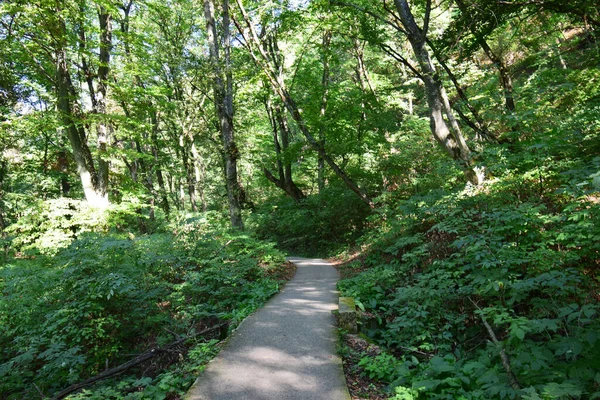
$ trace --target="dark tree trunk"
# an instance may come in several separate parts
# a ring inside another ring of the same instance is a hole
[[[319,130],[319,135],[318,139],[321,147],[325,149],[326,133],[326,115],[329,91],[330,73],[330,59],[329,49],[331,41],[331,31],[327,30],[323,35],[322,44],[322,57],[323,69],[321,86],[323,91],[321,99]],[[317,168],[318,172],[317,180],[319,193],[323,192],[325,185],[325,179],[324,175],[325,171],[325,161],[323,157],[319,155]]]
[[[230,64],[230,37],[229,0],[223,0],[222,9],[222,36],[223,56],[221,60],[219,41],[216,26],[213,0],[204,0],[205,17],[207,22],[207,33],[210,52],[210,57],[214,79],[213,89],[217,116],[220,121],[221,138],[224,150],[226,184],[228,199],[230,219],[233,228],[244,229],[241,211],[240,198],[242,191],[238,180],[237,163],[239,156],[239,151],[234,139],[233,112],[233,99],[232,76]]]
[[[160,145],[158,141],[158,119],[156,110],[152,110],[150,116],[152,125],[151,138],[151,149],[154,160],[154,171],[156,175],[160,196],[160,201],[161,207],[168,216],[170,212],[170,207],[168,199],[168,195],[165,184],[165,181],[161,167],[160,152],[159,154]]]
[[[72,148],[73,156],[82,184],[86,199],[90,205],[101,208],[108,206],[108,198],[107,193],[101,190],[101,186],[98,181],[98,175],[96,171],[91,153],[87,144],[87,140],[84,128],[77,123],[73,111],[71,100],[75,95],[75,91],[71,81],[67,63],[66,52],[64,48],[58,50],[56,54],[57,88],[58,109],[60,113],[62,123],[67,132],[67,135]]]
[[[452,82],[460,98],[471,113],[472,116],[475,121],[473,121],[462,112],[459,107],[454,107],[457,112],[463,121],[473,129],[479,137],[483,138],[490,141],[497,141],[497,136],[490,132],[487,125],[479,114],[478,110],[473,107],[463,88],[458,81],[458,80],[452,71],[448,66],[439,52],[428,39],[427,42],[437,60]]]
[[[298,202],[305,197],[304,193],[299,189],[293,180],[292,175],[292,169],[291,160],[287,157],[286,152],[289,147],[289,128],[283,112],[279,106],[272,106],[270,99],[266,99],[265,105],[272,127],[274,148],[276,155],[278,178],[266,168],[263,168],[264,175],[279,188],[281,189],[295,201]],[[281,136],[281,145],[279,138]]]
[[[5,160],[1,160],[0,163],[0,237],[4,243],[3,244],[3,258],[5,262],[8,254],[9,245],[6,240],[8,236],[5,230],[7,226],[5,219],[4,212],[5,209],[4,204],[4,183],[5,177],[7,173],[7,163]]]
[[[512,77],[508,67],[502,58],[495,54],[485,39],[483,35],[482,35],[474,29],[473,25],[469,24],[469,28],[471,31],[477,42],[490,60],[496,67],[498,71],[501,85],[503,89],[503,94],[505,101],[505,107],[511,114],[516,110],[513,94],[513,90]],[[456,0],[456,4],[462,13],[468,16],[470,15],[467,4],[465,4],[463,0]]]
[[[103,7],[99,7],[98,12],[100,31],[99,65],[97,72],[98,79],[97,102],[97,113],[103,118],[97,123],[98,147],[98,191],[107,197],[109,174],[108,147],[114,126],[107,120],[107,108],[106,103],[107,95],[110,58],[112,47],[112,23],[110,14]]]
[[[106,208],[109,204],[107,191],[108,183],[104,174],[97,171],[88,145],[85,131],[83,127],[77,120],[78,113],[75,101],[77,94],[70,75],[67,54],[67,31],[65,22],[61,16],[61,9],[57,7],[56,12],[55,28],[53,33],[56,39],[55,57],[56,73],[55,84],[57,95],[57,106],[63,127],[66,131],[72,148],[73,155],[83,188],[86,199],[91,206],[99,208]]]

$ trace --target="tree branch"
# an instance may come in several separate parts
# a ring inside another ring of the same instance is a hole
[[[347,3],[335,0],[331,0],[329,4],[336,6],[350,7],[369,15],[378,20],[390,26],[396,30],[401,33],[406,34],[406,33],[400,26],[376,13],[358,5],[351,3]]]
[[[422,74],[406,59],[397,52],[392,48],[389,46],[384,44],[380,44],[380,47],[389,55],[396,60],[400,62],[404,65],[408,67],[415,76],[422,80],[423,78]]]
[[[431,0],[427,0],[425,17],[424,18],[424,23],[422,33],[423,34],[423,38],[426,38],[430,23],[431,9]]]
[[[103,380],[119,374],[132,367],[142,363],[159,354],[166,352],[190,339],[224,327],[228,324],[220,324],[191,335],[181,338],[161,348],[154,348],[146,352],[127,362],[109,370],[103,372],[80,383],[74,384],[52,396],[52,400],[58,400],[63,398],[69,394],[101,380]]]
[[[485,318],[482,312],[480,316],[483,323],[491,339],[494,344],[499,350],[500,357],[504,368],[508,376],[511,387],[516,390],[520,390],[521,388],[514,373],[511,368],[510,361],[506,353],[504,348],[498,339],[494,331],[490,325]],[[482,311],[480,307],[469,297],[469,299],[474,306],[479,310]]]

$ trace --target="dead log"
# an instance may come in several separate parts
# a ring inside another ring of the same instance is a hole
[[[186,336],[181,338],[162,347],[150,349],[148,351],[125,363],[96,375],[79,383],[74,384],[52,396],[52,400],[59,400],[71,393],[81,389],[101,380],[107,379],[123,372],[130,368],[142,363],[154,357],[159,354],[166,352],[190,339],[197,337],[216,330],[221,329],[227,326],[227,324],[220,324],[194,334],[190,336]]]

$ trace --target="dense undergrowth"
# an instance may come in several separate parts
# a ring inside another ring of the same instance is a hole
[[[147,352],[188,337],[186,341],[127,371],[70,395],[70,399],[176,399],[183,395],[205,363],[217,352],[221,332],[198,333],[225,323],[230,329],[277,291],[285,274],[283,250],[295,255],[326,257],[348,249],[339,288],[343,295],[353,296],[364,313],[361,332],[377,351],[365,351],[356,364],[364,376],[387,388],[384,395],[394,399],[600,399],[600,157],[600,50],[593,30],[561,28],[559,40],[539,33],[536,40],[528,40],[527,23],[518,22],[518,31],[509,29],[492,37],[512,64],[516,110],[507,112],[494,63],[451,52],[448,57],[472,103],[498,140],[486,142],[465,128],[477,167],[485,167],[487,181],[480,187],[466,186],[460,167],[438,148],[431,136],[422,86],[376,56],[370,62],[377,106],[353,98],[344,84],[331,93],[331,104],[339,103],[339,123],[331,123],[326,147],[375,199],[376,209],[370,210],[329,171],[325,188],[317,194],[315,154],[290,154],[307,144],[298,138],[280,161],[291,160],[306,198],[297,203],[287,199],[273,200],[275,189],[253,181],[248,191],[258,205],[251,215],[244,210],[247,234],[231,232],[216,212],[177,217],[173,207],[184,209],[184,195],[176,193],[176,182],[170,182],[171,221],[156,208],[150,218],[150,198],[158,202],[158,187],[143,195],[142,183],[127,180],[124,167],[113,178],[112,207],[106,214],[88,210],[81,201],[60,197],[72,177],[46,160],[47,148],[30,157],[27,153],[40,128],[33,123],[26,137],[17,129],[10,135],[23,140],[10,162],[0,160],[0,192],[3,252],[0,267],[0,399],[44,398]],[[201,166],[207,170],[208,209],[224,210],[220,160]],[[321,90],[307,84],[306,91],[315,98],[313,115],[323,108]],[[169,171],[170,180],[183,182],[183,169]],[[349,102],[360,108],[360,118],[350,118]],[[260,163],[247,169],[262,172],[266,153],[260,153]],[[457,94],[448,89],[454,105],[460,106]],[[187,152],[174,150],[163,158],[178,156]],[[415,95],[409,111],[401,105]],[[355,67],[339,72],[344,80]],[[149,170],[169,167],[165,160]],[[142,161],[137,151],[127,157]],[[187,174],[202,172],[184,166]],[[68,196],[83,196],[74,189]],[[115,155],[113,168],[122,161]]]
[[[487,165],[488,180],[481,188],[448,185],[444,179],[412,195],[410,184],[381,198],[382,205],[369,221],[371,227],[361,240],[361,255],[341,268],[345,278],[339,285],[342,295],[354,296],[366,316],[361,330],[385,351],[375,355],[365,354],[359,364],[366,376],[388,385],[388,394],[395,399],[600,399],[600,275],[600,186],[598,182],[600,163],[598,70],[585,68],[568,72],[542,67],[521,83],[521,109],[527,110],[504,121],[512,126],[503,145],[486,145],[479,158]]]
[[[273,203],[267,203],[251,216],[251,225],[259,237],[277,243],[277,247],[294,255],[305,256],[324,257],[335,254],[357,239],[363,231],[366,217],[370,214],[369,208],[352,192],[339,188],[332,187],[324,190],[321,194],[308,197],[299,204],[288,198],[284,198]]]
[[[197,376],[200,369],[218,350],[219,329],[202,336],[194,334],[223,323],[232,328],[278,290],[285,257],[272,244],[259,241],[247,235],[229,232],[214,215],[184,219],[167,225],[155,233],[136,236],[114,228],[132,216],[115,209],[102,219],[91,219],[78,202],[66,201],[64,208],[52,203],[52,215],[45,215],[44,207],[31,218],[41,220],[37,226],[25,218],[12,230],[19,233],[14,245],[23,251],[0,266],[0,398],[17,399],[50,396],[71,385],[128,361],[151,349],[161,347],[188,335],[191,339],[116,378],[104,380],[68,398],[91,399],[128,398],[151,399],[177,398],[184,393]]]

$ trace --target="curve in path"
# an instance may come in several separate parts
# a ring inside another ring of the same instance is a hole
[[[275,296],[262,308],[244,320],[215,359],[211,361],[184,398],[190,400],[230,400],[237,399],[260,400],[350,400],[340,360],[336,353],[336,337],[333,317],[331,311],[337,309],[337,294],[335,285],[339,277],[335,268],[324,260],[297,258],[288,259],[298,266],[296,274],[280,293]]]

